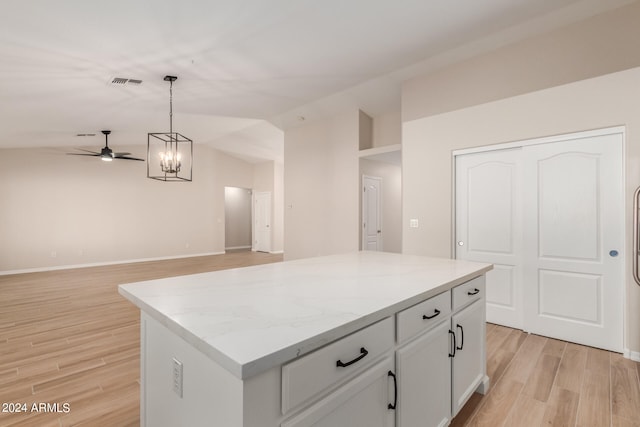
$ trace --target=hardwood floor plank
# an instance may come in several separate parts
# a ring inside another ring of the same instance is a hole
[[[611,421],[610,404],[611,406],[610,395],[610,388],[609,373],[604,374],[597,371],[600,369],[591,370],[587,369],[584,376],[577,416],[577,425],[587,427],[600,427],[610,425]]]
[[[523,390],[523,394],[541,402],[547,402],[560,362],[560,358],[547,354],[543,353],[538,360],[529,377]]]
[[[489,357],[491,353],[501,348],[503,343],[512,332],[509,328],[494,326],[493,333],[487,337],[487,346],[486,344],[487,352],[487,357]]]
[[[560,358],[563,356],[565,349],[567,345],[567,342],[558,340],[551,338],[547,338],[547,341],[543,349],[543,354],[547,354],[555,357]]]
[[[586,370],[586,365],[588,350],[586,347],[571,343],[568,343],[562,358],[561,361],[556,378],[556,386],[562,389],[572,391],[576,393],[580,393],[585,368]]]
[[[485,397],[478,393],[473,393],[465,405],[460,411],[456,417],[452,420],[449,427],[461,427],[467,425],[472,418],[480,407]]]
[[[492,390],[486,398],[484,403],[468,424],[470,426],[478,426],[495,427],[502,426],[509,413],[515,404],[524,385],[510,378],[503,378]]]
[[[634,422],[640,422],[640,384],[638,380],[636,369],[631,369],[627,368],[628,365],[619,362],[611,365],[611,371],[612,414],[616,416],[630,420]]]
[[[547,402],[542,425],[547,426],[559,427],[562,426],[572,426],[576,425],[577,411],[580,397],[579,393],[557,387],[554,387]]]
[[[503,426],[533,427],[537,427],[541,425],[545,414],[545,404],[540,401],[522,393],[521,392],[513,408],[510,412],[505,421]]]
[[[517,353],[520,348],[529,335],[521,330],[512,329],[509,335],[505,340],[499,347],[507,351],[511,351],[509,352]]]
[[[516,353],[510,352],[499,348],[492,352],[492,356],[487,358],[487,374],[490,379],[492,384],[497,383],[502,376],[513,359]]]
[[[640,427],[640,423],[636,422],[614,415],[612,418],[612,427]]]
[[[604,350],[588,347],[587,352],[586,370],[593,371],[599,374],[605,375],[609,375],[610,359],[610,353]]]
[[[528,335],[513,359],[503,377],[512,379],[520,383],[525,384],[527,381],[531,372],[534,368],[540,355],[541,354],[547,339],[536,335]]]

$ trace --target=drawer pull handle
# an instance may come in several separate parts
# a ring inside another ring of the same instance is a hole
[[[466,293],[470,296],[478,294],[480,291],[479,289],[475,288],[474,289],[471,293],[471,291]]]
[[[388,376],[392,377],[394,381],[394,402],[393,404],[389,403],[388,405],[388,409],[392,409],[395,410],[397,405],[398,392],[397,387],[397,381],[396,376],[392,371],[388,371]]]
[[[360,356],[359,356],[354,359],[350,361],[345,363],[340,360],[337,361],[336,364],[337,367],[346,367],[351,365],[359,361],[365,357],[366,355],[367,357],[368,351],[363,347],[361,348],[360,349]]]
[[[449,353],[449,357],[455,357],[456,350],[457,346],[456,341],[456,337],[455,333],[451,330],[449,330],[449,334],[451,335],[453,339],[452,341],[453,347],[452,345],[453,353]]]
[[[440,311],[438,309],[434,309],[434,314],[430,316],[422,315],[423,320],[433,319],[434,318],[440,314]]]
[[[455,327],[460,329],[461,334],[460,346],[455,348],[458,350],[462,350],[464,345],[464,331],[462,326],[458,324]]]

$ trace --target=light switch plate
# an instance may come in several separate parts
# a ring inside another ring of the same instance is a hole
[[[418,219],[410,219],[410,220],[409,224],[410,228],[417,228],[419,227],[419,223]]]

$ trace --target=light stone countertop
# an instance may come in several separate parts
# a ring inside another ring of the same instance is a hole
[[[119,292],[143,311],[239,378],[244,379],[263,372],[313,350],[491,270],[492,264],[377,252],[358,252],[306,259],[119,285]]]

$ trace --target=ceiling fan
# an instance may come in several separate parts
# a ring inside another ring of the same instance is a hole
[[[109,130],[104,130],[100,131],[105,135],[105,147],[101,149],[101,152],[96,152],[82,149],[78,149],[91,154],[79,153],[66,153],[69,155],[91,156],[96,157],[100,157],[104,161],[111,161],[114,159],[119,159],[140,161],[144,161],[144,159],[132,157],[128,156],[132,153],[122,152],[113,152],[108,146],[108,135],[112,132]]]

